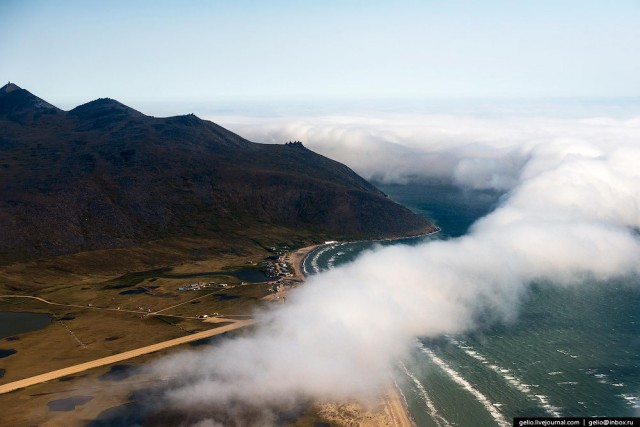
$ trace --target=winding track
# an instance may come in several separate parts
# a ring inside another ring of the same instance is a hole
[[[157,311],[151,312],[140,310],[132,310],[102,307],[85,305],[69,304],[56,303],[39,297],[27,295],[0,295],[0,298],[24,298],[37,300],[46,304],[64,307],[82,308],[83,309],[98,310],[120,312],[140,314],[151,316],[160,315],[166,317],[173,317],[191,319],[198,319],[194,316],[184,316],[168,314],[159,314],[162,312],[169,309],[185,304],[194,300],[203,298],[222,291],[223,290],[218,290],[205,295],[194,298],[186,301]]]

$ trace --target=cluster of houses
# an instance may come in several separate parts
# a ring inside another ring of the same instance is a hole
[[[284,246],[280,247],[270,247],[269,250],[275,254],[270,256],[262,262],[260,269],[268,278],[280,278],[293,276],[292,268],[285,260],[289,252],[289,246]]]
[[[276,293],[278,292],[285,287],[287,287],[291,288],[300,285],[300,281],[299,280],[291,279],[278,279],[277,281],[273,281],[268,283],[271,287],[271,290]]]
[[[277,255],[269,257],[266,261],[263,262],[261,269],[265,275],[270,278],[276,278],[289,277],[293,276],[292,269],[289,264],[284,261],[283,258]]]
[[[197,282],[188,285],[182,286],[177,289],[180,291],[194,291],[203,290],[214,287],[225,288],[229,286],[227,283],[204,282]]]
[[[216,312],[211,315],[205,314],[198,315],[197,318],[202,320],[206,319],[210,317],[219,317],[220,315],[220,314]]]

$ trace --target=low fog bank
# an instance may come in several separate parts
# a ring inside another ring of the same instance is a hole
[[[434,179],[447,180],[464,187],[479,189],[510,190],[521,180],[526,165],[530,176],[545,161],[558,161],[573,154],[586,154],[583,150],[606,153],[620,144],[635,142],[640,134],[640,117],[619,119],[602,117],[590,118],[548,118],[501,116],[492,115],[483,119],[469,116],[423,114],[375,113],[365,116],[353,114],[342,116],[305,116],[294,118],[220,117],[216,119],[229,128],[250,140],[262,143],[282,143],[292,140],[300,140],[310,149],[346,164],[367,179],[390,183],[406,183],[413,180]]]
[[[306,284],[289,295],[285,306],[258,315],[260,326],[248,336],[232,339],[203,351],[178,354],[160,361],[152,367],[161,375],[183,378],[181,385],[170,390],[167,397],[178,407],[187,408],[202,405],[234,408],[239,401],[255,407],[291,407],[305,399],[373,399],[390,384],[393,364],[407,356],[415,337],[458,333],[478,327],[479,323],[517,320],[518,305],[532,280],[547,280],[562,286],[579,286],[584,279],[605,280],[640,272],[640,241],[637,233],[640,223],[640,120],[588,119],[510,119],[505,121],[454,117],[390,117],[310,118],[300,121],[250,125],[235,130],[253,140],[268,142],[302,140],[309,148],[346,163],[364,176],[397,183],[416,178],[446,178],[466,187],[499,189],[507,192],[500,207],[474,224],[467,236],[415,246],[393,246],[370,251],[352,263],[308,279]]]

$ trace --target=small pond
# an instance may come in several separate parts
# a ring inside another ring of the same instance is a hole
[[[48,402],[49,411],[66,412],[74,410],[76,406],[80,406],[92,400],[94,396],[73,396],[68,398],[56,400]]]
[[[41,329],[51,323],[51,319],[48,314],[41,313],[21,312],[8,312],[0,311],[0,339],[6,338],[16,335]]]
[[[0,358],[4,358],[12,355],[16,353],[17,351],[14,349],[1,349],[0,347]]]

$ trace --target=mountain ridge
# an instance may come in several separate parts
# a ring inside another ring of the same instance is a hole
[[[429,222],[389,200],[382,192],[344,165],[313,152],[302,145],[264,144],[253,143],[214,123],[191,115],[157,118],[148,116],[115,100],[104,98],[88,102],[69,111],[63,111],[23,89],[5,90],[6,85],[0,91],[0,226],[5,231],[0,239],[0,254],[21,253],[28,257],[57,255],[89,250],[121,247],[169,237],[227,234],[259,225],[303,229],[314,234],[335,238],[375,238],[419,234],[436,229]]]

